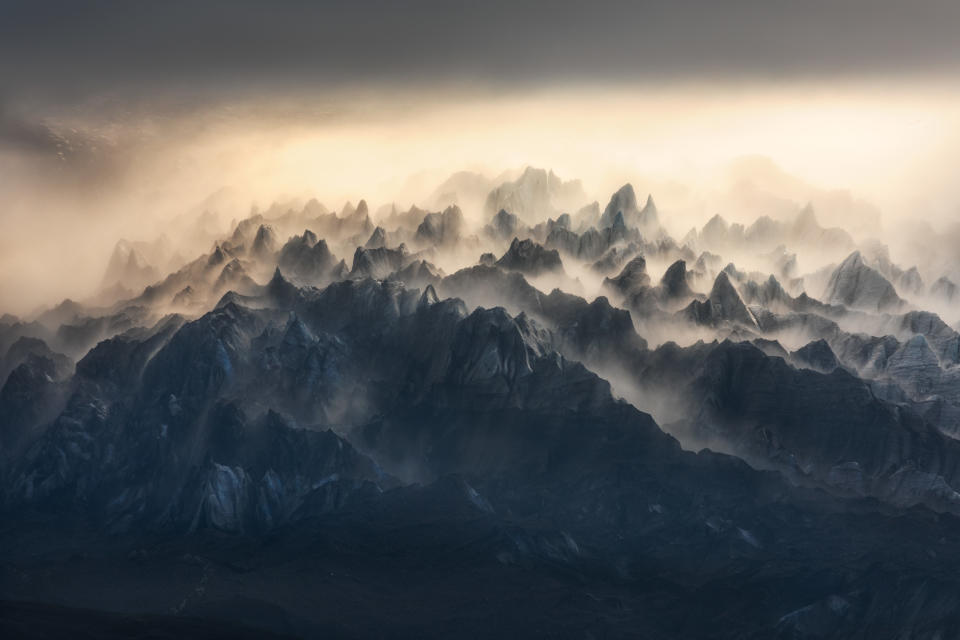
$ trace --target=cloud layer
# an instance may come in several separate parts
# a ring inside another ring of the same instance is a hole
[[[497,0],[482,3],[432,0],[397,3],[379,0],[263,3],[243,1],[182,2],[72,2],[60,0],[12,3],[0,23],[0,69],[9,95],[77,97],[108,91],[147,91],[178,86],[201,90],[275,83],[301,85],[330,83],[476,81],[519,83],[594,80],[815,77],[845,75],[948,74],[960,67],[960,52],[954,35],[960,30],[960,4],[947,0],[905,3],[894,0],[811,0],[804,2],[677,0],[671,2],[623,1],[538,3]]]

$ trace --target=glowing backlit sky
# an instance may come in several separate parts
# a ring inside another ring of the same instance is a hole
[[[0,240],[0,310],[21,310],[96,280],[117,237],[147,235],[222,186],[234,187],[242,201],[266,204],[279,195],[315,195],[332,207],[348,199],[416,201],[453,171],[472,167],[491,173],[528,164],[555,169],[563,178],[582,177],[589,195],[602,201],[626,179],[655,195],[662,209],[675,211],[679,228],[718,211],[737,219],[720,199],[730,162],[742,156],[769,156],[784,170],[811,184],[844,189],[879,206],[885,219],[918,217],[941,225],[956,221],[960,194],[954,176],[960,161],[960,3],[875,0],[604,2],[579,3],[477,2],[86,2],[0,2],[0,214],[5,232]],[[68,274],[61,274],[65,243],[74,262]]]

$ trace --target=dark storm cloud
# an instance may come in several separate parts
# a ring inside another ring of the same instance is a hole
[[[0,71],[6,96],[51,95],[67,101],[105,91],[146,91],[176,87],[217,90],[229,86],[294,85],[307,88],[329,83],[483,81],[508,84],[592,79],[602,80],[796,77],[846,74],[869,75],[946,73],[959,67],[960,4],[954,0],[910,2],[887,0],[730,1],[710,0],[556,3],[364,0],[313,2],[96,2],[31,0],[4,4],[0,28]]]

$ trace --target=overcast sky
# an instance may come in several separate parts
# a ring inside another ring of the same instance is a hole
[[[299,86],[331,83],[372,84],[394,82],[423,84],[478,81],[509,84],[677,79],[778,79],[849,76],[944,75],[960,71],[960,2],[953,0],[709,0],[553,2],[427,0],[417,1],[378,0],[254,2],[243,1],[85,2],[78,0],[2,2],[3,15],[0,19],[0,85],[7,101],[78,101],[99,93],[167,91],[176,88],[212,91],[269,84]]]

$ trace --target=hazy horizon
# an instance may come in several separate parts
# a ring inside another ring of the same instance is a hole
[[[569,3],[544,11],[531,4],[494,3],[481,10],[422,1],[401,9],[388,3],[324,3],[265,11],[255,3],[170,3],[162,13],[138,4],[5,3],[9,19],[0,29],[0,172],[0,208],[5,232],[0,243],[0,308],[19,313],[57,302],[70,292],[95,290],[112,247],[120,238],[148,239],[163,231],[166,221],[192,212],[212,194],[229,190],[233,207],[219,212],[225,222],[282,199],[315,197],[334,210],[365,197],[370,203],[422,204],[434,187],[456,170],[477,170],[491,176],[526,165],[551,169],[565,179],[581,179],[589,196],[602,204],[625,181],[654,196],[673,231],[680,233],[718,213],[732,220],[748,220],[762,213],[741,207],[729,192],[758,168],[756,180],[774,195],[821,209],[824,193],[844,192],[857,209],[875,208],[885,226],[918,219],[942,229],[960,218],[960,191],[952,177],[960,158],[960,55],[950,43],[960,12],[953,2],[929,2],[907,9],[894,2],[867,3],[854,1],[803,6],[751,2],[603,3],[589,7]],[[859,225],[831,204],[824,224]],[[795,181],[785,186],[763,163],[742,158],[767,158]],[[59,260],[67,252],[74,260],[68,271]]]

